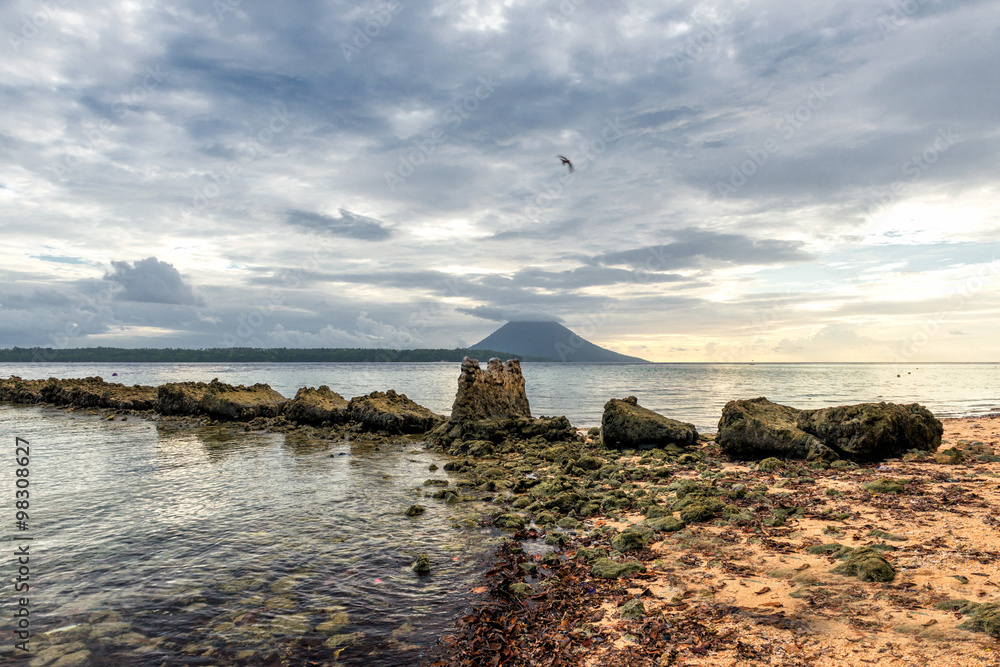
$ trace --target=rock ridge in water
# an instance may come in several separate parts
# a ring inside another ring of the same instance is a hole
[[[166,415],[185,415],[189,416],[206,415],[216,419],[231,421],[250,421],[257,418],[277,417],[288,400],[266,384],[257,383],[249,387],[242,385],[235,386],[220,382],[216,377],[209,383],[195,382],[166,383],[158,388],[156,411]]]
[[[349,402],[338,393],[333,391],[325,384],[317,388],[307,387],[300,388],[293,399],[286,404],[283,411],[286,419],[297,423],[317,425],[327,423],[336,424],[344,422],[348,419],[347,407]]]

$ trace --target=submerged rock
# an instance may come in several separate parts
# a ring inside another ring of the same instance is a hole
[[[752,399],[729,401],[724,407],[715,440],[723,453],[736,459],[764,459],[769,457],[836,460],[838,455],[817,438],[799,428],[796,424],[800,410],[770,402],[764,396]]]
[[[164,415],[206,415],[219,420],[238,421],[249,421],[261,417],[276,417],[281,411],[287,399],[267,385],[259,383],[249,387],[243,385],[233,386],[214,379],[209,383],[197,382],[185,382],[164,384],[158,388],[156,410]]]
[[[359,422],[370,430],[386,431],[390,433],[424,433],[436,426],[444,418],[411,400],[404,394],[398,394],[391,389],[386,392],[373,392],[367,395],[352,398],[347,407],[347,413],[351,419]]]
[[[419,574],[428,574],[431,570],[430,559],[426,554],[421,553],[417,557],[412,569],[415,572]]]
[[[325,385],[316,388],[308,387],[300,388],[293,399],[286,404],[283,413],[288,420],[298,423],[319,425],[325,423],[337,424],[346,421],[348,401]]]
[[[624,399],[611,399],[605,404],[602,420],[601,434],[602,442],[606,447],[624,449],[663,447],[674,445],[684,448],[693,448],[699,436],[694,425],[671,419],[638,405],[635,397],[631,396]]]

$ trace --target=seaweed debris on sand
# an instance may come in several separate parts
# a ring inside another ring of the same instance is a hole
[[[920,447],[884,462],[777,460],[767,466],[731,461],[711,439],[683,463],[665,450],[605,450],[596,439],[554,446],[510,445],[501,457],[467,458],[455,464],[475,481],[487,482],[499,492],[497,517],[520,516],[516,534],[499,548],[480,601],[424,662],[437,667],[493,665],[675,665],[723,667],[761,664],[830,667],[849,665],[1000,665],[1000,517],[1000,416],[945,420],[942,447],[961,454],[941,457]]]

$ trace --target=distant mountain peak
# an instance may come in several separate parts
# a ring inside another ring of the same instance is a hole
[[[618,362],[649,363],[643,359],[618,353],[591,343],[558,322],[550,321],[518,321],[507,323],[478,343],[471,346],[472,349],[499,350],[518,355],[550,358],[554,361],[605,363]]]

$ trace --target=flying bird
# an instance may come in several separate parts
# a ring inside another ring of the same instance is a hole
[[[562,155],[558,155],[561,161],[561,163],[567,165],[570,173],[574,173],[574,167],[572,163],[569,159]]]

